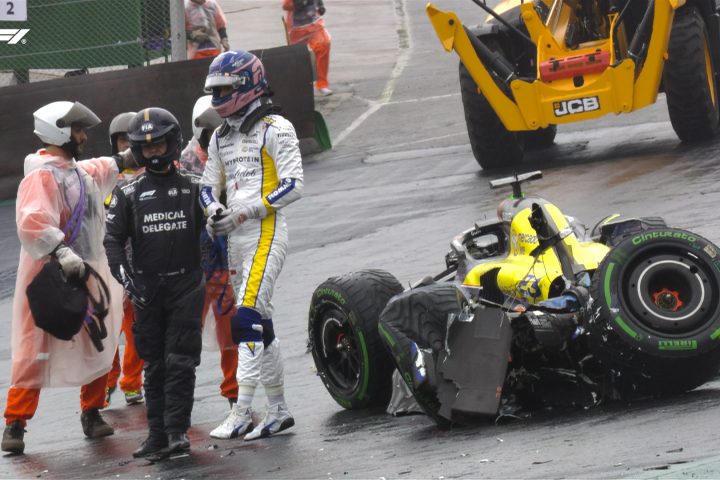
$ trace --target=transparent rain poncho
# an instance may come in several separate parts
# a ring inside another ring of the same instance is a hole
[[[77,162],[53,155],[44,149],[28,156],[25,161],[25,176],[19,186],[16,207],[16,220],[21,249],[13,305],[12,334],[12,362],[11,385],[22,388],[77,386],[86,384],[109,371],[117,347],[122,317],[122,295],[112,295],[110,310],[105,320],[109,335],[103,340],[104,350],[100,352],[93,346],[87,333],[83,329],[70,341],[59,340],[36,327],[30,312],[25,292],[28,285],[49,259],[49,255],[63,240],[68,241],[63,229],[79,199],[80,194],[78,170],[85,186],[83,222],[79,232],[70,247],[99,273],[114,293],[122,290],[110,274],[103,244],[105,229],[105,212],[102,201],[112,190],[118,178],[118,170],[114,159],[106,157]]]

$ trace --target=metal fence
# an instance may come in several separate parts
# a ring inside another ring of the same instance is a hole
[[[0,21],[0,86],[122,68],[129,68],[184,58],[185,45],[183,0],[0,0],[0,19],[11,17],[7,12],[18,13],[26,6],[27,19],[23,21]]]

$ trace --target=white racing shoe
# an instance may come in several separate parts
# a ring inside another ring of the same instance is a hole
[[[285,404],[281,403],[269,407],[264,419],[249,433],[243,439],[247,441],[264,438],[294,426],[294,419]]]
[[[243,411],[235,403],[223,423],[210,432],[211,438],[226,439],[235,438],[251,430],[253,426],[252,413],[251,409],[247,408]]]

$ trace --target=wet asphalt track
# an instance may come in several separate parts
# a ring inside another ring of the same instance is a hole
[[[145,436],[144,406],[124,407],[118,394],[105,416],[116,427],[116,435],[102,440],[84,440],[80,427],[77,389],[44,390],[37,415],[28,425],[26,455],[0,457],[0,477],[5,478],[478,478],[719,478],[720,398],[717,381],[677,398],[626,404],[608,404],[589,411],[543,412],[524,422],[439,431],[426,416],[391,417],[381,412],[346,411],[333,402],[314,373],[311,356],[305,352],[307,312],[312,289],[329,276],[370,267],[387,269],[405,284],[444,269],[444,256],[451,237],[476,221],[494,215],[496,204],[506,193],[489,190],[488,180],[511,172],[488,175],[477,167],[467,143],[458,91],[456,59],[441,50],[418,1],[382,0],[355,2],[338,0],[332,13],[334,96],[317,101],[339,143],[333,151],[307,157],[305,198],[288,208],[292,248],[276,290],[276,329],[283,343],[288,402],[297,422],[294,428],[273,438],[252,442],[211,440],[207,434],[224,416],[227,404],[219,395],[218,352],[207,350],[199,369],[191,433],[192,455],[156,464],[132,459],[131,453]],[[542,169],[546,177],[531,184],[526,190],[542,195],[590,226],[609,213],[664,216],[669,224],[694,231],[720,244],[719,142],[688,148],[680,145],[670,127],[662,97],[656,106],[630,115],[561,128],[554,147],[529,156],[523,170]],[[13,230],[13,207],[0,207],[0,292],[11,292],[18,247]],[[9,374],[9,304],[7,298],[0,307],[4,326],[0,331],[0,401],[4,404]],[[455,0],[437,3],[456,10],[466,18],[477,10],[469,1]],[[357,20],[367,13],[374,20],[371,30],[357,26]],[[255,404],[262,410],[263,396]]]

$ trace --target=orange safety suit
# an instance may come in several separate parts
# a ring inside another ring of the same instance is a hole
[[[291,44],[305,43],[312,51],[316,58],[316,70],[317,74],[316,89],[329,88],[328,76],[331,41],[330,35],[326,29],[324,20],[318,11],[318,0],[313,0],[300,11],[296,11],[293,0],[283,0],[283,9],[287,11],[286,16],[286,25],[289,40]]]
[[[109,312],[105,319],[108,335],[102,342],[105,350],[98,352],[85,332],[81,330],[70,342],[57,339],[35,325],[25,292],[28,285],[48,260],[50,253],[63,241],[69,241],[63,229],[78,201],[85,201],[85,207],[80,231],[70,247],[98,272],[108,285],[117,284],[110,274],[103,244],[105,223],[103,201],[117,182],[118,169],[114,159],[105,157],[78,162],[54,155],[43,148],[25,159],[25,176],[19,186],[16,207],[16,225],[21,247],[13,306],[12,331],[12,368],[5,412],[6,424],[19,420],[24,426],[37,409],[41,387],[81,386],[80,403],[82,411],[104,407],[107,376],[118,341],[122,313],[111,303]],[[80,177],[84,183],[85,197],[80,199]]]

